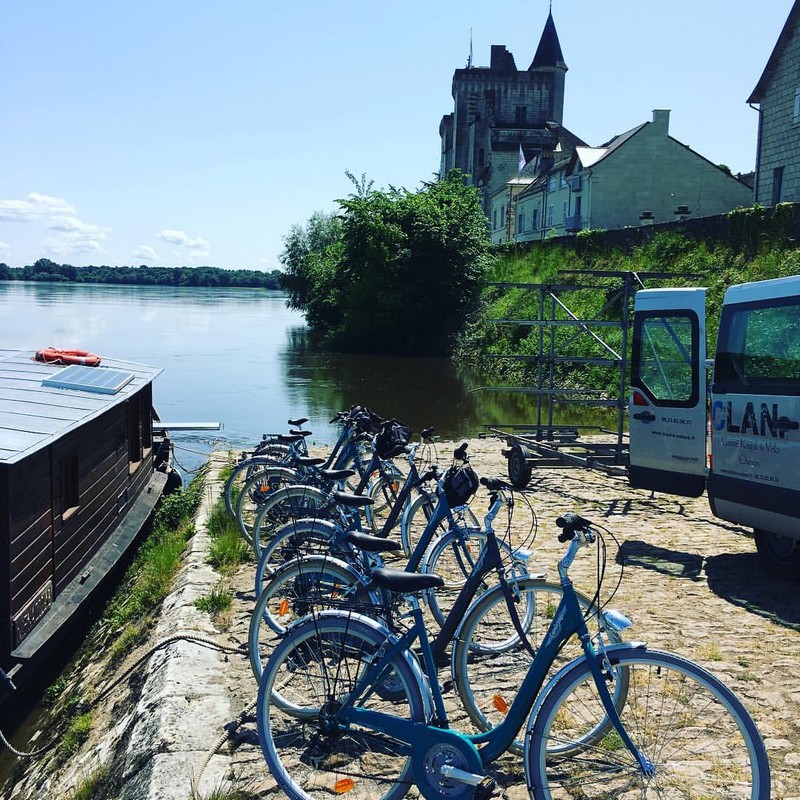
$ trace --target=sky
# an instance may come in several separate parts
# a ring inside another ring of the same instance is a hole
[[[402,187],[414,191],[437,174],[440,156],[439,123],[453,108],[451,86],[454,69],[465,67],[471,48],[474,66],[488,66],[492,44],[506,45],[520,70],[529,67],[547,18],[549,0],[481,2],[474,0],[228,0],[5,0],[0,7],[0,261],[19,268],[42,258],[75,265],[209,266],[261,270],[277,269],[286,233],[318,212],[335,213],[337,200],[355,191],[345,172],[372,180],[374,188]],[[746,102],[761,75],[794,0],[672,0],[668,3],[637,0],[552,0],[552,12],[567,67],[563,125],[593,146],[652,118],[653,108],[671,109],[670,134],[710,160],[742,173],[754,169],[758,112]]]

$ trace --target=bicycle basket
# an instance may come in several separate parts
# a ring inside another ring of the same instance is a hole
[[[380,432],[377,435],[375,441],[375,448],[378,455],[381,459],[388,459],[401,454],[409,441],[411,434],[411,429],[406,425],[394,418],[383,422]]]
[[[479,485],[479,479],[473,468],[468,464],[450,467],[445,474],[443,485],[446,498],[451,507],[466,505],[476,492]]]

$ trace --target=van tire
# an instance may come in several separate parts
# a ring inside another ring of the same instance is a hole
[[[800,539],[784,536],[762,529],[754,529],[754,535],[756,548],[760,556],[764,559],[767,570],[771,573],[782,577],[800,579]]]

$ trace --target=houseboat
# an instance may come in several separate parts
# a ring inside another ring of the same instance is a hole
[[[51,351],[0,350],[0,674],[25,674],[61,640],[69,625],[148,522],[170,479],[170,443],[166,432],[158,429],[152,403],[153,382],[162,369],[73,351],[54,359]]]

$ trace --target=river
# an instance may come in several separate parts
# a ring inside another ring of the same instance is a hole
[[[60,283],[0,282],[0,344],[6,348],[35,351],[48,346],[82,350],[164,368],[154,384],[154,404],[162,420],[176,422],[220,422],[221,431],[174,433],[177,465],[190,475],[213,449],[247,450],[266,432],[286,431],[288,418],[306,416],[315,443],[330,444],[336,433],[329,421],[336,412],[356,403],[369,406],[385,417],[397,416],[417,431],[432,425],[443,439],[470,437],[492,425],[531,424],[533,403],[529,396],[500,391],[479,391],[483,381],[452,364],[448,359],[334,354],[322,351],[313,344],[301,314],[286,307],[283,293],[266,290],[215,288],[94,285]]]

